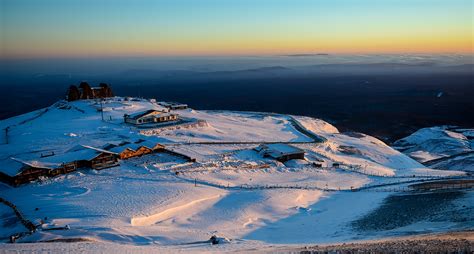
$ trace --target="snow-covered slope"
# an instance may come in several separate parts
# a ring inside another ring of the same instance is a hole
[[[123,115],[149,109],[163,109],[154,102],[142,99],[117,97],[106,100],[102,105],[103,115],[98,109],[102,108],[98,101],[90,100],[71,102],[59,102],[45,109],[1,121],[0,129],[8,128],[8,144],[0,144],[0,166],[12,157],[30,160],[49,153],[62,154],[78,144],[101,147],[108,143],[142,139],[163,143],[167,148],[196,158],[196,162],[188,162],[166,154],[156,154],[120,161],[120,166],[99,171],[87,169],[13,188],[0,183],[0,196],[15,204],[25,217],[37,223],[43,221],[39,231],[21,238],[19,242],[76,239],[140,245],[157,245],[181,247],[209,239],[214,234],[231,239],[232,246],[259,246],[271,243],[309,243],[351,240],[355,237],[351,222],[367,213],[383,201],[393,191],[402,190],[409,183],[436,177],[463,175],[463,172],[435,170],[426,167],[375,138],[359,133],[341,133],[333,126],[319,119],[266,113],[217,111],[202,111],[190,109],[173,111],[185,120],[182,125],[157,127],[152,130],[139,128],[123,123]],[[291,160],[284,163],[265,157],[252,149],[265,142],[287,143],[305,151],[305,160]],[[22,227],[16,223],[4,224],[0,227],[3,237]],[[386,192],[370,192],[387,186],[392,187]],[[67,225],[70,230],[46,230]],[[296,237],[307,231],[313,233],[303,237]]]
[[[438,127],[424,128],[419,130],[409,136],[399,140],[394,143],[397,149],[401,151],[420,162],[433,168],[441,169],[456,170],[474,171],[474,129],[465,129],[448,126],[436,126]]]
[[[327,141],[321,145],[311,147],[310,150],[316,152],[318,155],[323,156],[334,162],[339,162],[343,164],[357,166],[359,171],[369,174],[375,175],[394,176],[414,175],[445,174],[441,171],[434,171],[429,169],[405,155],[395,150],[376,138],[360,133],[339,133],[335,127],[321,120],[304,117],[296,117],[307,129],[324,137]]]

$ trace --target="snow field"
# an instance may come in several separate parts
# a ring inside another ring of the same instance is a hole
[[[123,124],[122,115],[148,109],[163,109],[156,104],[141,99],[124,100],[117,97],[104,102],[104,122],[96,108],[101,106],[95,101],[78,101],[68,104],[70,109],[61,109],[56,106],[1,121],[0,128],[10,127],[10,144],[0,146],[0,162],[14,156],[28,159],[50,152],[61,153],[73,146],[80,144],[100,147],[109,142],[144,139],[162,143],[172,149],[192,156],[198,162],[192,163],[164,154],[154,154],[119,162],[120,166],[99,171],[84,170],[14,188],[0,188],[0,196],[12,202],[32,221],[44,221],[43,229],[69,225],[70,230],[39,231],[18,241],[22,242],[79,239],[104,243],[171,246],[177,244],[182,248],[195,242],[208,240],[214,234],[232,239],[231,245],[256,247],[268,244],[320,243],[365,238],[350,227],[350,222],[378,206],[391,193],[322,191],[326,189],[345,190],[395,181],[398,177],[413,176],[456,176],[464,172],[430,169],[372,137],[357,133],[341,133],[333,126],[321,120],[307,117],[294,117],[303,127],[327,140],[321,143],[293,144],[306,152],[305,160],[295,160],[284,163],[265,158],[252,150],[258,144],[238,144],[241,142],[311,142],[312,139],[297,131],[290,121],[290,116],[250,112],[180,110],[175,112],[184,117],[205,120],[209,126],[190,129],[165,130],[157,136],[141,136],[135,127]],[[278,186],[315,187],[312,189],[239,189],[241,185],[256,186]],[[13,222],[0,227],[1,238],[19,229]],[[235,142],[235,144],[190,144],[195,142]],[[9,213],[0,207],[0,215]],[[321,164],[322,168],[316,167],[312,163]]]

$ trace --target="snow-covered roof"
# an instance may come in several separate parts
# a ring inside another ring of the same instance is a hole
[[[124,145],[125,144],[129,143],[130,142],[122,141],[110,141],[108,142],[102,146],[101,145],[101,149],[103,149],[109,151],[110,151],[110,149],[115,147]]]
[[[146,141],[140,140],[142,141],[135,141],[137,142],[123,144],[109,149],[108,150],[115,153],[120,153],[126,150],[126,149],[130,149],[136,151],[141,147],[146,147],[150,149],[152,149],[159,144],[151,141],[144,140]]]
[[[61,165],[59,163],[47,160],[42,160],[43,158],[39,160],[22,160],[14,158],[11,158],[25,165],[36,168],[51,169],[55,168]]]
[[[293,154],[304,153],[304,151],[303,150],[293,146],[285,144],[263,144],[256,148],[257,151],[268,155],[274,158],[276,158],[287,155]]]
[[[123,146],[118,146],[108,149],[110,151],[118,154],[121,153],[129,148],[129,147],[125,145]]]
[[[146,140],[138,142],[135,143],[135,144],[140,146],[144,146],[149,148],[151,149],[155,147],[157,144],[158,146],[158,143]]]
[[[103,152],[108,153],[116,154],[116,153],[98,148],[87,146],[81,145],[77,145],[70,149],[65,153],[51,156],[32,159],[10,158],[0,162],[1,166],[0,171],[10,176],[14,176],[19,174],[23,170],[24,166],[34,167],[35,168],[54,169],[60,167],[65,163],[69,163],[74,161],[87,160],[91,160],[93,159]]]
[[[0,161],[0,172],[1,172],[9,176],[14,176],[21,172],[22,169],[25,165],[22,161],[16,160],[12,158],[10,158]]]
[[[90,146],[83,145],[84,148],[96,151],[96,152],[103,153],[116,154],[116,153],[106,150],[103,149]]]
[[[17,158],[11,157],[0,162],[1,163],[0,172],[12,177],[17,175],[21,173],[25,168],[25,166],[28,167],[42,168],[48,170],[55,166],[50,163],[46,163],[34,160],[25,160]]]
[[[81,150],[84,150],[85,148],[83,145],[79,144],[76,145],[72,147],[65,151],[68,152],[73,152]]]
[[[146,116],[153,113],[157,112],[162,113],[162,111],[157,110],[153,109],[149,109],[151,110],[142,111],[131,114],[129,114],[128,113],[127,118],[134,119],[138,119]]]
[[[167,102],[161,101],[163,102],[158,102],[159,105],[167,107],[174,106],[178,106],[178,107],[182,106],[187,107],[188,105],[183,103],[175,102]]]
[[[54,165],[57,167],[61,166],[64,163],[68,163],[73,161],[84,160],[91,160],[98,156],[101,152],[91,149],[82,149],[84,150],[73,151],[75,152],[70,152],[58,155],[42,158],[37,161],[47,164]]]

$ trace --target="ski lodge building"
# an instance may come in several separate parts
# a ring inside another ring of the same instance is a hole
[[[146,111],[134,113],[129,115],[127,114],[124,115],[124,122],[127,123],[135,125],[140,125],[154,123],[160,123],[165,122],[174,121],[178,120],[178,115],[157,110],[152,109]]]
[[[285,162],[292,159],[304,159],[305,152],[303,150],[293,146],[285,144],[263,144],[253,149],[259,153],[264,157],[269,157],[281,162]]]
[[[34,158],[11,158],[0,161],[0,181],[11,185],[16,186],[37,180],[43,177],[52,177],[73,172],[80,169],[85,169],[89,168],[99,170],[112,167],[119,166],[119,161],[154,153],[163,153],[183,159],[189,162],[195,162],[196,160],[187,155],[171,150],[165,149],[165,146],[153,141],[140,139],[134,142],[123,142],[116,144],[109,143],[100,148],[82,145],[75,146],[63,153],[57,155],[53,153]]]
[[[69,150],[65,154],[47,156],[35,159],[24,159],[12,158],[2,161],[2,165],[0,167],[0,181],[15,186],[39,179],[41,177],[51,177],[72,172],[82,168],[90,168],[99,170],[111,167],[118,166],[118,155],[112,152],[87,146],[78,145]]]
[[[107,144],[104,149],[117,154],[120,159],[122,160],[149,154],[156,152],[160,152],[164,151],[165,147],[161,144],[143,140],[139,140],[135,142],[124,142],[117,145],[113,144]]]

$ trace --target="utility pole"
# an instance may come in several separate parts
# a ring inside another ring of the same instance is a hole
[[[101,115],[102,121],[104,121],[103,106],[103,99],[100,99],[101,111]]]
[[[5,143],[8,144],[9,144],[8,136],[9,128],[11,127],[6,127],[5,130]]]

